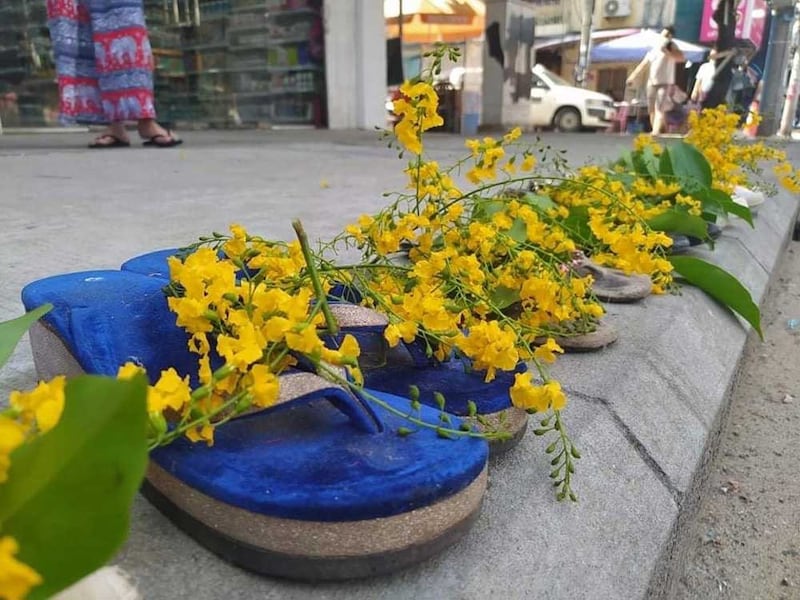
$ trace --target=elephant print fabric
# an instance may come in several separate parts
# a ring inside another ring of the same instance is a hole
[[[143,0],[47,0],[48,21],[55,55],[60,97],[61,120],[65,124],[103,124],[112,122],[156,118],[153,91],[153,57],[144,19]]]

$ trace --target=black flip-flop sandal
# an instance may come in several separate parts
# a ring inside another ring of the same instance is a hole
[[[182,139],[177,139],[173,136],[173,132],[170,130],[166,130],[166,134],[159,134],[147,139],[143,142],[143,146],[149,147],[168,148],[177,146],[183,143]],[[166,141],[157,141],[161,139]]]
[[[94,141],[87,146],[91,149],[125,148],[130,147],[130,142],[119,138],[111,134],[103,134],[95,139]],[[109,143],[101,143],[99,142],[104,139],[108,139],[113,140]]]
[[[708,236],[705,240],[694,236],[678,234],[668,234],[673,240],[673,245],[670,253],[675,254],[700,245],[711,240],[716,240],[722,233],[722,229],[717,225],[713,223],[708,223],[707,228]]]

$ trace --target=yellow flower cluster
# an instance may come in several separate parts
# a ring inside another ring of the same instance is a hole
[[[198,355],[199,388],[192,390],[188,376],[181,377],[173,368],[163,371],[155,385],[149,387],[147,401],[155,438],[150,445],[165,443],[174,438],[174,431],[165,437],[164,420],[171,420],[191,440],[213,443],[214,426],[252,407],[267,408],[276,402],[280,389],[279,374],[296,363],[299,356],[346,368],[356,382],[362,378],[356,361],[360,351],[354,338],[347,336],[338,348],[328,348],[321,337],[324,317],[312,301],[314,294],[311,281],[304,269],[305,263],[299,243],[281,244],[249,236],[241,225],[231,225],[231,236],[218,235],[207,244],[201,244],[184,258],[169,258],[171,285],[175,293],[168,298],[169,307],[177,316],[177,324],[190,333],[189,350]],[[141,369],[136,365],[127,364],[120,369],[119,378],[130,378]],[[221,359],[222,364],[212,368],[214,354]]]
[[[724,105],[713,109],[706,109],[699,113],[691,113],[689,120],[689,130],[685,140],[702,152],[712,167],[715,187],[730,193],[735,186],[755,187],[759,182],[753,178],[760,173],[760,164],[765,161],[777,162],[780,170],[788,176],[781,179],[781,183],[791,191],[800,186],[800,172],[795,172],[789,176],[794,170],[786,160],[786,154],[782,151],[771,147],[762,142],[740,143],[736,138],[739,122],[739,116],[729,112]]]
[[[42,583],[42,577],[30,567],[19,561],[15,557],[19,550],[16,540],[9,536],[0,537],[0,597],[4,600],[22,600],[27,597],[30,589]]]
[[[413,190],[418,198],[422,198],[426,197],[437,198],[457,198],[461,196],[461,191],[457,188],[449,174],[441,172],[436,161],[424,162],[418,165],[411,164],[406,170],[409,180],[408,189]]]
[[[473,166],[467,171],[466,176],[469,182],[475,185],[495,181],[498,177],[498,167],[507,175],[514,175],[518,169],[523,172],[531,171],[535,167],[536,161],[532,153],[527,151],[523,153],[523,159],[518,166],[517,161],[517,154],[510,155],[503,163],[502,160],[508,156],[504,146],[512,144],[521,136],[521,128],[514,128],[503,136],[500,140],[487,136],[483,140],[469,139],[465,142],[466,147],[470,150]]]
[[[496,320],[490,321],[479,321],[469,328],[468,335],[460,335],[456,344],[465,355],[472,359],[475,368],[482,371],[486,371],[486,382],[494,379],[497,368],[508,371],[515,369],[521,357],[517,348],[517,335],[508,325],[502,326]]]
[[[513,402],[518,407],[537,412],[543,412],[549,410],[562,410],[566,404],[566,397],[559,382],[551,380],[540,386],[532,384],[532,376],[530,372],[515,375],[515,382],[510,391]]]
[[[48,382],[41,382],[32,390],[27,392],[13,391],[9,398],[9,408],[0,413],[0,484],[7,482],[9,469],[11,465],[10,456],[12,452],[37,435],[48,432],[57,425],[64,408],[66,380],[65,376],[58,376]],[[14,558],[18,551],[18,545],[15,539],[9,536],[2,536],[0,540],[0,598],[7,600],[21,600],[26,597],[31,588],[43,582],[40,576],[34,569]]]
[[[393,111],[400,119],[395,128],[395,134],[400,144],[408,151],[419,156],[422,152],[421,134],[425,131],[442,125],[444,121],[438,113],[438,96],[432,86],[425,82],[413,83],[406,81],[400,88],[401,98],[393,101]]]
[[[30,392],[12,391],[9,400],[10,407],[4,414],[0,413],[0,483],[6,482],[10,460],[10,454],[28,439],[39,433],[47,432],[57,424],[63,411],[64,401],[65,377],[59,376],[48,382],[41,382]]]
[[[8,470],[10,466],[10,454],[25,441],[26,433],[25,427],[16,420],[0,414],[0,483],[7,481]]]
[[[12,391],[9,400],[11,407],[19,416],[19,421],[27,428],[34,428],[41,432],[47,432],[58,423],[64,407],[66,379],[64,376],[58,376],[47,382],[41,382],[30,392]]]
[[[653,230],[647,225],[647,221],[671,208],[676,201],[680,186],[658,180],[651,181],[638,176],[629,186],[618,179],[615,172],[594,165],[580,168],[571,180],[547,191],[550,198],[560,206],[585,211],[594,240],[584,240],[584,244],[591,250],[593,260],[601,264],[618,268],[628,273],[640,273],[649,275],[653,282],[653,293],[664,293],[672,283],[672,265],[665,257],[664,251],[672,245],[672,238],[661,232]],[[647,147],[647,140],[640,140],[639,147]],[[693,203],[689,210],[696,211],[698,206]]]
[[[784,161],[775,165],[774,169],[774,173],[778,178],[782,186],[789,191],[796,194],[800,193],[800,169],[794,169],[789,161]]]
[[[447,360],[454,351],[469,358],[490,382],[498,371],[513,371],[522,360],[530,360],[543,373],[543,364],[552,362],[561,350],[548,335],[593,329],[604,310],[591,295],[590,278],[577,276],[569,266],[578,246],[560,222],[569,216],[569,209],[559,205],[544,211],[520,198],[491,191],[495,181],[509,180],[517,170],[531,171],[536,163],[533,151],[523,151],[521,163],[506,150],[522,133],[516,128],[500,139],[489,137],[465,142],[471,156],[455,165],[459,169],[467,162],[466,178],[475,185],[484,185],[486,193],[464,194],[449,182],[452,169],[443,172],[438,164],[419,159],[407,169],[412,192],[375,215],[364,215],[345,229],[344,241],[362,248],[364,264],[370,265],[339,277],[354,282],[364,297],[364,303],[386,313],[390,322],[384,335],[391,346],[420,337],[437,360]]]

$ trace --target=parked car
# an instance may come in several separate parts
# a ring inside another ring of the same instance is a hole
[[[586,129],[604,129],[609,127],[617,116],[614,101],[609,95],[574,86],[540,64],[533,66],[530,96],[532,105],[528,122],[521,124],[530,127],[552,128],[565,132],[574,132]],[[463,67],[457,67],[440,75],[438,81],[448,83],[457,89],[461,89],[466,71]],[[392,102],[400,97],[399,88],[393,87],[388,90],[386,106],[389,123],[395,125],[398,118],[392,114]],[[482,76],[482,68],[470,69],[470,74]]]
[[[533,76],[530,96],[532,104],[530,125],[541,127],[552,127],[559,131],[574,132],[583,129],[608,128],[616,116],[614,101],[610,96],[587,89],[576,87],[541,65],[537,64],[533,69]]]

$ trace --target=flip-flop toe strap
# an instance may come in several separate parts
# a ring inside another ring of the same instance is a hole
[[[324,398],[350,418],[353,424],[362,431],[369,433],[377,433],[384,430],[383,424],[366,400],[352,393],[348,390],[312,373],[299,371],[281,375],[279,395],[275,406],[303,403],[307,403]]]

